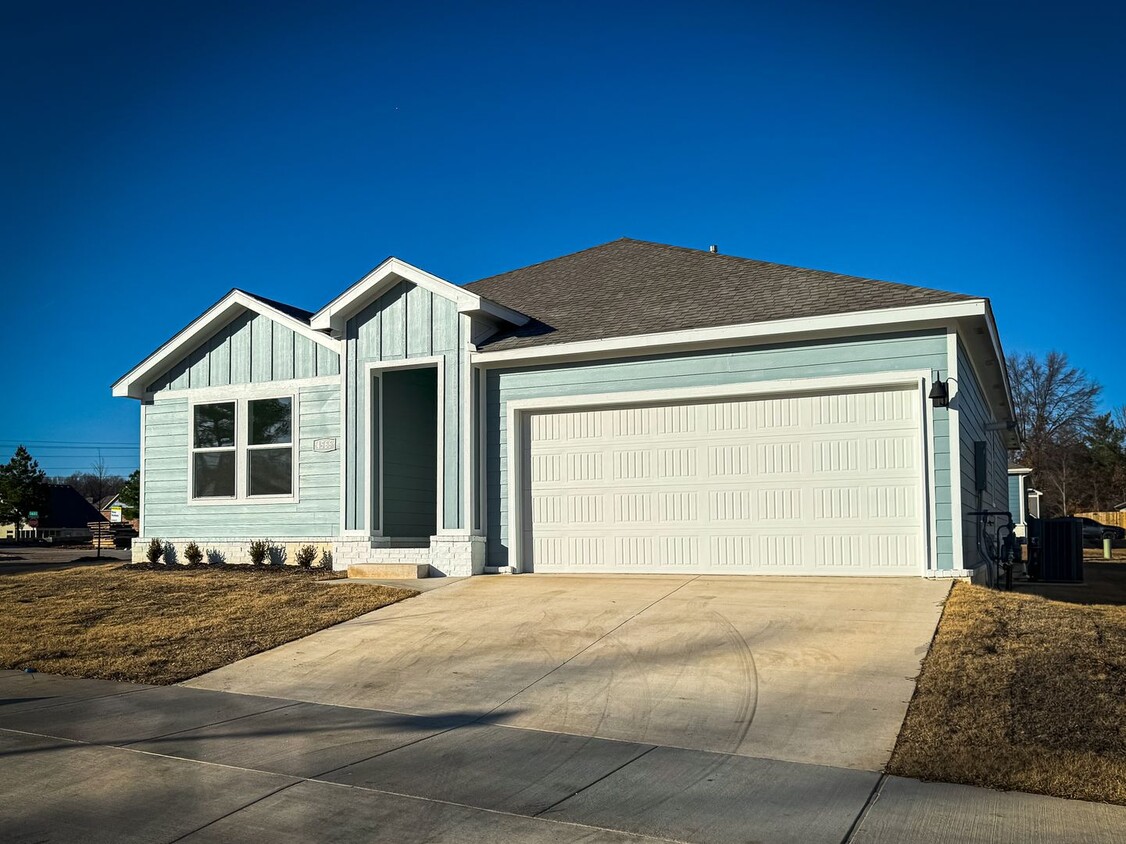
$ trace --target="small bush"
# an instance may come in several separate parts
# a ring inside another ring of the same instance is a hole
[[[320,563],[320,567],[330,571],[333,567],[333,555],[331,550],[325,549],[322,554]]]
[[[203,552],[194,541],[188,544],[184,550],[183,555],[190,565],[199,565],[202,561],[204,557]]]
[[[267,556],[270,552],[271,546],[270,540],[256,540],[250,543],[249,550],[249,555],[252,565],[257,566],[262,566]]]
[[[220,551],[216,549],[209,549],[206,553],[208,564],[214,566],[222,566],[226,564],[226,559],[224,554]]]
[[[312,545],[304,545],[299,548],[295,555],[295,561],[297,565],[303,568],[310,568],[317,555],[317,549]]]
[[[145,556],[149,563],[154,564],[159,563],[163,557],[165,551],[163,543],[157,538],[153,538],[148,545]]]

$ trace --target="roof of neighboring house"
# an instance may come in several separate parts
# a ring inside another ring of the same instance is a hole
[[[465,288],[532,317],[528,324],[501,332],[481,345],[492,350],[856,312],[981,299],[962,294],[803,268],[624,238],[469,284]]]
[[[72,486],[64,484],[50,484],[48,488],[48,502],[39,526],[53,528],[84,528],[91,521],[106,521],[104,516]]]
[[[95,506],[98,511],[103,511],[109,507],[118,499],[120,494],[112,494],[101,499]]]

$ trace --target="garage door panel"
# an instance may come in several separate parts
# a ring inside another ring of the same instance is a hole
[[[531,415],[527,425],[524,547],[535,571],[749,571],[909,573],[921,567],[921,457],[917,417],[920,399],[917,391],[894,391],[556,412]]]

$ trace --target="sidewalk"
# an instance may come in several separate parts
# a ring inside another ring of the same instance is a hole
[[[0,671],[0,827],[6,840],[83,840],[89,842],[315,841],[319,840],[577,842],[677,841],[704,842],[971,842],[1118,842],[1126,829],[1126,808],[944,784],[929,784],[862,771],[577,736],[498,725],[470,710],[418,716],[182,687],[155,687]]]

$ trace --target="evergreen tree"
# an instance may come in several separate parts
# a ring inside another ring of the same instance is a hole
[[[45,474],[24,446],[20,445],[11,459],[7,464],[0,466],[0,523],[14,523],[18,525],[28,519],[31,512],[37,512],[43,516],[48,500],[47,479]]]
[[[130,520],[137,518],[140,498],[140,470],[135,470],[129,477],[120,491],[120,500],[123,507],[123,519]]]

